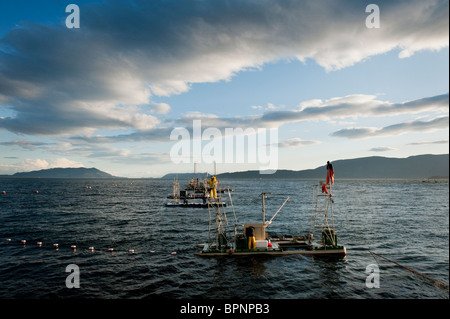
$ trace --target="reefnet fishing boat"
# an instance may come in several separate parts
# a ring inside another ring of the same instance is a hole
[[[187,188],[183,190],[180,190],[179,183],[176,178],[173,183],[173,190],[171,195],[170,193],[167,197],[172,199],[172,201],[166,203],[166,207],[175,207],[198,208],[207,208],[211,206],[220,207],[225,207],[228,205],[222,199],[220,189],[217,192],[217,199],[211,198],[206,186],[191,188]],[[203,184],[206,185],[206,182]]]
[[[272,237],[268,234],[268,229],[273,222],[275,218],[290,199],[288,196],[270,220],[265,221],[265,201],[271,193],[262,193],[262,222],[239,223],[233,208],[235,224],[230,225],[226,211],[223,207],[217,206],[210,207],[210,224],[207,243],[197,245],[203,249],[195,253],[196,256],[205,257],[232,256],[254,256],[259,255],[280,256],[297,254],[306,255],[338,257],[346,256],[346,247],[338,244],[334,225],[333,196],[332,192],[321,193],[318,185],[313,185],[313,203],[310,232],[304,236]],[[316,233],[320,234],[318,243],[313,240]],[[231,194],[229,193],[232,208]]]
[[[178,179],[174,179],[172,193],[166,197],[173,200],[166,203],[166,207],[179,207],[196,208],[221,207],[225,207],[228,205],[222,199],[221,194],[228,190],[228,192],[233,191],[230,187],[222,188],[219,181],[216,180],[216,164],[214,161],[214,174],[211,179],[213,179],[214,183],[210,184],[207,172],[202,181],[197,178],[196,168],[196,164],[194,164],[194,175],[188,182],[187,186],[182,190],[180,190]],[[212,187],[214,191],[210,191]]]

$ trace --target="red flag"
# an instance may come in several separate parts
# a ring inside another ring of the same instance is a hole
[[[327,171],[326,184],[334,184],[334,170],[332,165],[328,160],[327,165]]]

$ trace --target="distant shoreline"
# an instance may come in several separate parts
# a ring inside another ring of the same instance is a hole
[[[90,177],[16,177],[12,175],[0,175],[0,179],[31,180],[112,180],[159,180],[170,181],[173,179],[161,177],[157,178],[147,177],[114,177],[110,178]],[[424,182],[449,182],[450,177],[443,176],[441,177],[417,178],[341,178],[334,180],[336,185],[340,181],[344,182],[349,181],[374,181],[372,182],[381,181],[391,181]],[[222,178],[217,174],[219,180],[226,181],[278,181],[282,180],[287,181],[313,181],[318,182],[326,178],[321,177],[313,178],[299,178],[295,177],[291,178],[285,178],[281,177],[277,178],[256,178],[228,177]],[[178,181],[183,181],[183,179],[178,179]]]
[[[449,179],[449,154],[441,154],[437,155],[427,154],[400,158],[390,158],[377,156],[351,159],[338,160],[332,161],[336,179],[388,180],[442,180]],[[314,169],[297,170],[279,169],[272,174],[263,174],[258,170],[252,170],[232,172],[225,172],[217,175],[218,179],[239,180],[311,180],[324,179],[326,176],[326,171],[325,164]],[[133,179],[133,177],[123,177],[115,176],[94,168],[78,167],[80,168],[56,168],[27,172],[18,172],[12,175],[0,175],[0,178],[10,178],[14,179],[23,178],[82,179]],[[170,173],[160,177],[138,177],[134,179],[174,179],[183,180],[190,179],[194,177],[194,173]],[[210,176],[207,172],[195,174],[200,179]]]

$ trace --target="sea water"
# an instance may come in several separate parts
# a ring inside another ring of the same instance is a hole
[[[295,255],[279,257],[209,258],[196,257],[197,245],[208,241],[208,229],[214,226],[214,211],[198,208],[165,207],[167,196],[172,193],[172,181],[159,179],[68,179],[0,179],[0,196],[0,298],[112,298],[227,299],[231,298],[254,299],[360,298],[365,299],[392,298],[448,298],[448,291],[435,286],[432,281],[375,255],[380,255],[448,285],[449,277],[449,182],[370,180],[337,180],[332,189],[334,196],[334,222],[339,243],[347,247],[347,257],[340,259],[326,259],[309,256]],[[220,185],[232,188],[232,206],[227,193],[222,194],[227,203],[227,220],[229,224],[262,221],[261,192],[270,192],[266,201],[266,221],[272,217],[288,195],[290,200],[273,221],[268,230],[273,235],[305,235],[309,232],[312,207],[312,181],[296,180],[223,180]],[[65,282],[72,273],[66,270],[70,264],[78,267],[79,288],[69,288]],[[378,267],[379,287],[370,288],[366,283],[371,265]]]

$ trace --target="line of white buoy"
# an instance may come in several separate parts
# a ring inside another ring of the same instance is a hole
[[[6,195],[7,194],[6,190],[2,190],[1,193],[2,195]],[[92,186],[86,185],[85,188],[88,189],[92,189]],[[40,193],[39,190],[34,190],[33,192],[36,194],[39,194]],[[119,186],[117,185],[119,184],[114,184],[115,187]]]
[[[87,249],[92,252],[97,251],[107,251],[111,253],[113,253],[117,251],[113,248],[103,249],[94,248],[94,246],[91,246]],[[57,243],[53,243],[53,245],[52,246],[58,251],[60,247],[61,246]],[[137,254],[135,250],[133,249],[129,249],[127,254],[133,254],[131,255]],[[77,251],[78,246],[74,245],[69,246],[74,252]],[[19,242],[24,246],[26,246],[27,242],[27,240],[23,239]],[[43,247],[43,244],[44,245],[42,241],[39,241],[35,244],[39,247]],[[154,250],[150,250],[146,252],[141,252],[143,253],[147,253],[154,254],[157,252]],[[7,242],[10,243],[12,242],[12,238],[7,238]],[[174,255],[173,256],[177,255],[177,252],[170,252],[170,255]],[[116,252],[120,252],[122,251],[118,251]]]

